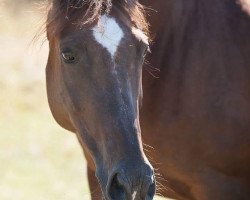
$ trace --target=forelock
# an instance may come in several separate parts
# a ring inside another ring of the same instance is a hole
[[[55,35],[61,32],[68,23],[74,23],[80,26],[84,26],[88,24],[92,23],[97,20],[100,16],[105,14],[109,14],[113,7],[121,9],[127,13],[133,25],[144,32],[148,35],[148,25],[145,18],[145,14],[144,7],[136,0],[52,0],[50,7],[48,16],[47,21],[47,30],[50,34]]]

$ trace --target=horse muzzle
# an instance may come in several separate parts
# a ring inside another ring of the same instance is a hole
[[[155,184],[154,174],[153,169],[151,165],[144,162],[138,163],[121,164],[115,167],[109,175],[107,184],[105,189],[103,189],[104,195],[107,200],[152,200],[154,196],[156,187]]]

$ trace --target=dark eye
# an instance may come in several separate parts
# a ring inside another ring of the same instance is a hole
[[[62,59],[63,57],[64,62],[69,63],[76,63],[77,62],[77,58],[76,54],[72,53],[74,52],[68,51],[64,51],[61,53]]]

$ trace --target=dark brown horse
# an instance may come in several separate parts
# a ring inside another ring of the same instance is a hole
[[[147,30],[142,7],[136,0],[53,0],[48,17],[47,30],[50,48],[47,71],[48,98],[53,115],[60,125],[76,134],[82,146],[88,162],[88,175],[92,199],[102,199],[102,195],[108,200],[149,200],[153,198],[155,187],[152,169],[143,151],[142,141],[155,148],[147,153],[152,159],[152,163],[161,175],[158,183],[164,186],[160,192],[163,196],[184,200],[250,200],[250,55],[250,19],[236,0],[189,0],[143,0],[139,2],[153,9],[148,17],[153,40],[151,51],[147,59],[152,67],[144,66],[143,81],[144,95],[139,125],[139,105],[142,98],[142,90],[141,83],[143,58],[147,49]],[[154,67],[161,71],[146,72]],[[246,0],[244,10],[248,9]]]

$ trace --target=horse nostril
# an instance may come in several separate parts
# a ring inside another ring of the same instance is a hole
[[[122,183],[121,179],[119,179],[118,174],[116,174],[111,181],[108,189],[108,195],[110,196],[111,200],[125,200],[126,198],[126,189],[125,184]]]
[[[109,177],[106,189],[106,193],[105,193],[108,200],[153,200],[153,198],[155,194],[155,181],[153,173],[153,170],[147,165],[144,166],[140,165],[141,166],[135,169],[129,170],[123,168],[119,170],[115,170]]]

